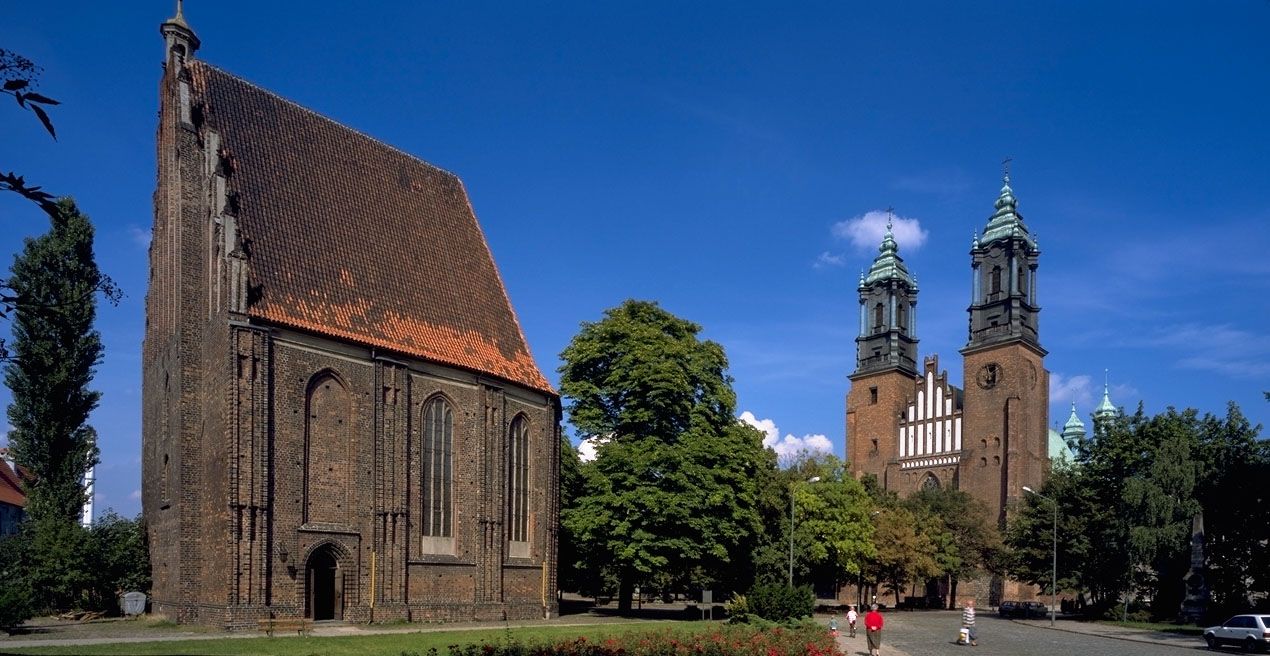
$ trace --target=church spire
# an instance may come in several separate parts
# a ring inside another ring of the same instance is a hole
[[[1041,351],[1039,339],[1039,305],[1037,301],[1036,275],[1040,250],[1018,211],[1018,202],[1012,190],[1008,157],[1004,164],[1002,186],[983,234],[972,241],[972,302],[970,308],[970,333],[966,349],[972,350],[1013,341],[1022,341]]]
[[[995,210],[984,230],[982,243],[986,244],[994,241],[1012,238],[1023,238],[1031,247],[1036,248],[1035,241],[1023,221],[1023,217],[1017,212],[1018,202],[1012,191],[1008,165],[1011,158],[1007,158],[1004,164],[1003,183],[997,199],[994,204]]]
[[[898,254],[898,245],[894,238],[893,231],[893,211],[888,207],[888,220],[885,233],[879,247],[879,254],[875,259],[864,281],[865,284],[894,279],[899,280],[911,286],[915,286],[914,281],[902,259]]]
[[[161,24],[160,31],[164,38],[168,62],[175,58],[179,63],[192,56],[201,44],[197,36],[186,20],[183,14],[183,0],[177,0],[175,15]]]
[[[1101,402],[1095,410],[1093,414],[1096,422],[1112,419],[1119,414],[1119,410],[1112,403],[1109,397],[1109,370],[1104,369],[1104,394]]]
[[[1075,449],[1085,438],[1086,434],[1085,425],[1076,412],[1076,404],[1072,401],[1071,408],[1071,413],[1067,421],[1064,426],[1061,434],[1063,439],[1067,444],[1069,448]]]
[[[888,222],[877,255],[867,273],[862,275],[858,288],[860,321],[857,343],[857,362],[856,375],[895,369],[916,376],[916,307],[917,285],[898,253],[898,245],[893,234],[894,222],[893,210],[888,208]]]

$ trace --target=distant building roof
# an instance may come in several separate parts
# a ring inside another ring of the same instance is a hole
[[[194,103],[209,126],[218,132],[232,170],[227,180],[247,252],[252,299],[247,314],[262,320],[487,374],[551,394],[555,393],[533,359],[460,178],[198,60],[189,62]]]
[[[18,474],[10,464],[7,458],[7,449],[0,449],[0,503],[21,507],[26,507],[26,498],[21,486]]]

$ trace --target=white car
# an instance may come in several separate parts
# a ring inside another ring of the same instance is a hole
[[[1210,649],[1215,649],[1224,644],[1234,645],[1241,647],[1246,651],[1265,650],[1270,644],[1270,615],[1238,615],[1230,618],[1218,626],[1209,627],[1204,630],[1203,636]]]

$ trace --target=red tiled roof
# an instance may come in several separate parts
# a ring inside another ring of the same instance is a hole
[[[238,222],[247,245],[250,285],[260,293],[247,312],[259,319],[488,374],[544,392],[555,393],[534,362],[461,181],[455,176],[204,63],[190,62],[195,101],[202,104],[206,121],[218,134],[234,165],[227,184],[236,197]]]
[[[17,475],[7,461],[0,459],[0,503],[5,503],[21,507],[25,507],[26,503],[26,499],[25,495],[22,491]]]

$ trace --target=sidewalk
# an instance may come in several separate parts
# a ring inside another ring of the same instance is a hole
[[[1055,626],[1051,627],[1048,619],[1030,619],[1026,620],[1016,619],[1014,623],[1043,629],[1098,636],[1106,638],[1193,650],[1205,646],[1201,637],[1132,628],[1097,622],[1062,619],[1058,620]]]

